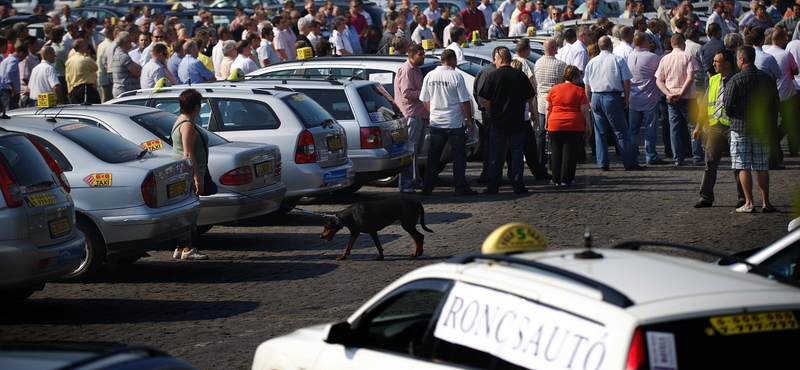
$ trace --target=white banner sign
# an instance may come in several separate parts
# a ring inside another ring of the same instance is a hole
[[[391,73],[371,73],[369,77],[369,80],[378,82],[382,84],[391,84],[393,81],[393,74]]]
[[[531,369],[543,370],[562,369],[602,369],[606,355],[606,343],[609,334],[604,326],[570,314],[531,302],[516,296],[464,283],[457,282],[450,293],[438,320],[434,334],[437,338],[488,353],[509,362]]]

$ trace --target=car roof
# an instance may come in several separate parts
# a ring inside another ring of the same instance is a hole
[[[215,82],[221,85],[235,87],[237,83],[241,83],[240,87],[248,87],[248,82],[254,84],[263,83],[261,84],[275,85],[274,88],[278,90],[285,86],[289,89],[293,88],[288,86],[324,88],[335,89],[341,89],[350,86],[357,88],[368,85],[380,85],[378,81],[373,81],[357,79],[340,79],[318,78],[306,78],[306,76],[277,76],[273,77],[261,76],[254,76],[245,79],[244,81],[228,81],[224,80]]]
[[[104,112],[116,114],[123,114],[131,116],[147,113],[156,112],[162,112],[162,110],[151,107],[135,105],[89,105],[76,104],[74,105],[62,105],[49,108],[24,108],[15,110],[14,114],[37,115],[54,115],[57,117],[61,112],[70,113],[85,111],[89,112]]]
[[[572,304],[594,300],[607,303],[625,310],[642,319],[670,316],[675,317],[698,311],[713,312],[736,310],[746,307],[784,307],[800,305],[800,289],[752,274],[742,274],[696,260],[651,252],[597,248],[591,250],[602,257],[596,258],[580,258],[585,249],[561,250],[502,255],[485,255],[477,253],[457,256],[446,262],[421,268],[410,273],[387,289],[391,289],[414,280],[444,277],[511,293],[557,307],[567,300]],[[576,312],[592,312],[592,307],[575,307]]]
[[[117,97],[119,98],[146,95],[150,98],[156,97],[162,94],[172,94],[179,93],[187,89],[197,89],[201,94],[208,93],[214,93],[223,92],[226,94],[240,94],[269,96],[273,96],[277,98],[281,98],[286,95],[294,93],[274,89],[270,89],[261,87],[231,86],[216,85],[212,83],[205,83],[193,85],[180,85],[168,87],[163,87],[155,89],[143,89],[124,92]]]

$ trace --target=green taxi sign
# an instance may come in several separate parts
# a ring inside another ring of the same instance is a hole
[[[545,250],[547,245],[547,241],[541,232],[532,226],[522,223],[509,223],[498,228],[489,235],[485,240],[482,246],[482,254],[503,254]]]

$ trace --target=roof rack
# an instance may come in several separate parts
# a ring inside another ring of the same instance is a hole
[[[363,80],[362,78],[349,75],[338,75],[330,74],[326,76],[289,75],[287,76],[269,76],[265,75],[249,76],[245,77],[245,81],[252,80],[256,81],[273,80],[284,80],[284,85],[288,80],[297,81],[327,82],[332,85],[342,85],[342,83],[339,79],[344,79],[353,80],[351,79]]]
[[[619,307],[624,308],[634,305],[634,302],[623,293],[601,282],[573,272],[557,267],[535,261],[522,259],[507,255],[501,254],[492,254],[471,253],[457,256],[448,260],[447,263],[460,264],[464,264],[480,260],[485,260],[511,263],[546,271],[568,278],[589,286],[599,291],[602,295],[603,301],[615,305]]]
[[[769,268],[765,267],[749,262],[742,258],[738,257],[732,255],[703,248],[674,243],[666,242],[636,241],[623,242],[611,248],[616,249],[639,250],[643,247],[671,248],[690,251],[701,254],[704,254],[720,258],[729,263],[740,263],[749,267],[753,272],[763,276],[800,289],[800,282],[795,280]]]

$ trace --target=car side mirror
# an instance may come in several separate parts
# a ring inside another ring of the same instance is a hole
[[[350,346],[356,342],[355,333],[347,321],[329,324],[325,327],[324,340],[326,343],[337,344],[341,344],[345,346]]]

